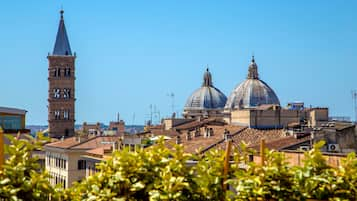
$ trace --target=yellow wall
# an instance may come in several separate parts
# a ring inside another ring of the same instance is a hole
[[[278,109],[262,110],[240,110],[232,111],[231,116],[231,120],[232,124],[245,125],[254,128],[275,128],[286,127],[290,123],[300,122],[301,111],[289,110],[282,109]]]

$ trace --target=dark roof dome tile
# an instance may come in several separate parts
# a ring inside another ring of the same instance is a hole
[[[223,109],[227,100],[226,96],[218,89],[213,86],[212,80],[212,76],[208,69],[207,69],[204,75],[204,80],[201,88],[200,88],[193,92],[191,96],[188,98],[184,109],[187,110],[193,109],[197,110],[212,109]]]
[[[275,93],[271,87],[263,81],[259,79],[257,66],[253,56],[251,64],[250,63],[249,67],[247,79],[238,85],[233,91],[229,97],[225,106],[225,109],[231,110],[232,109],[239,109],[252,108],[257,107],[264,104],[271,104],[280,105],[280,101]]]

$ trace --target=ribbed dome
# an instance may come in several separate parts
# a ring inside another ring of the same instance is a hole
[[[225,95],[218,89],[213,86],[212,82],[212,78],[211,74],[208,69],[207,70],[204,75],[204,81],[202,87],[193,92],[192,94],[187,100],[184,110],[196,110],[215,109],[223,109],[226,103],[227,99]]]
[[[251,108],[256,107],[263,104],[273,104],[280,105],[280,102],[274,91],[263,81],[259,79],[258,73],[257,66],[253,57],[250,65],[248,74],[247,79],[237,86],[233,91],[228,99],[226,104],[225,109],[236,109]]]

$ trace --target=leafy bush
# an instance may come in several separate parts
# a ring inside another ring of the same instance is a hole
[[[34,150],[40,150],[42,147],[43,138],[40,137],[40,140],[34,140],[32,137],[28,136],[28,140],[22,139],[17,139],[11,135],[7,135],[12,145],[5,147],[5,152],[8,156],[8,157],[0,171],[0,200],[22,200],[26,201],[35,200],[46,200],[50,199],[50,195],[54,195],[55,191],[49,182],[49,175],[45,172],[39,172],[40,167],[37,162],[38,158],[36,157],[32,157],[31,154]]]
[[[266,159],[263,165],[258,165],[252,162],[248,162],[247,157],[247,151],[245,150],[242,155],[236,159],[236,164],[248,164],[244,170],[238,167],[233,168],[234,170],[234,177],[228,181],[228,182],[234,190],[229,195],[226,199],[233,200],[286,200],[287,197],[290,200],[302,200],[297,188],[294,188],[294,174],[286,161],[283,153],[271,151],[265,151]]]
[[[80,184],[75,185],[74,190],[69,198],[75,200],[194,200],[200,197],[195,194],[197,187],[193,182],[194,175],[194,171],[186,165],[187,160],[193,156],[184,153],[182,147],[176,146],[175,152],[164,147],[164,145],[161,141],[158,145],[148,149],[131,152],[127,149],[120,151],[113,152],[113,157],[107,161],[102,163],[98,166],[99,172],[94,175],[89,177]]]
[[[63,189],[59,187],[53,187],[48,183],[49,175],[45,172],[38,172],[39,166],[35,157],[31,157],[31,152],[36,149],[41,149],[42,143],[31,138],[27,140],[19,140],[10,136],[11,145],[6,148],[9,157],[0,173],[0,200],[144,200],[241,200],[305,200],[309,199],[330,200],[357,200],[357,159],[354,153],[349,154],[338,168],[333,168],[327,165],[326,161],[319,150],[323,146],[323,142],[316,144],[313,149],[305,153],[304,165],[300,167],[293,167],[288,164],[283,153],[265,150],[265,163],[262,165],[249,162],[249,155],[252,150],[247,150],[245,145],[241,145],[243,152],[234,151],[234,162],[231,166],[227,182],[223,177],[224,151],[213,150],[202,156],[183,153],[182,146],[175,146],[174,150],[167,149],[162,140],[152,147],[135,152],[131,152],[127,149],[114,152],[112,158],[97,165],[98,172],[67,189]],[[229,184],[229,189],[225,193],[223,183]]]
[[[322,141],[314,145],[313,149],[309,151],[304,153],[305,158],[304,161],[304,165],[301,167],[296,167],[294,171],[295,173],[295,187],[302,193],[303,197],[310,198],[326,200],[332,197],[336,188],[336,178],[337,170],[328,166],[325,159],[319,149],[324,145],[324,141]]]

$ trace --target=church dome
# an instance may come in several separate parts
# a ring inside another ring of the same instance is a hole
[[[252,108],[265,104],[269,104],[280,105],[280,101],[274,91],[263,81],[259,79],[257,63],[256,65],[255,61],[253,56],[251,63],[249,67],[247,79],[238,85],[233,91],[227,101],[225,108],[229,110],[233,109],[237,109]]]
[[[213,86],[212,80],[212,76],[208,69],[207,69],[205,73],[204,74],[204,81],[201,88],[200,88],[193,92],[189,98],[187,100],[184,110],[200,110],[219,109],[223,109],[225,105],[227,99],[225,95],[218,89]]]

